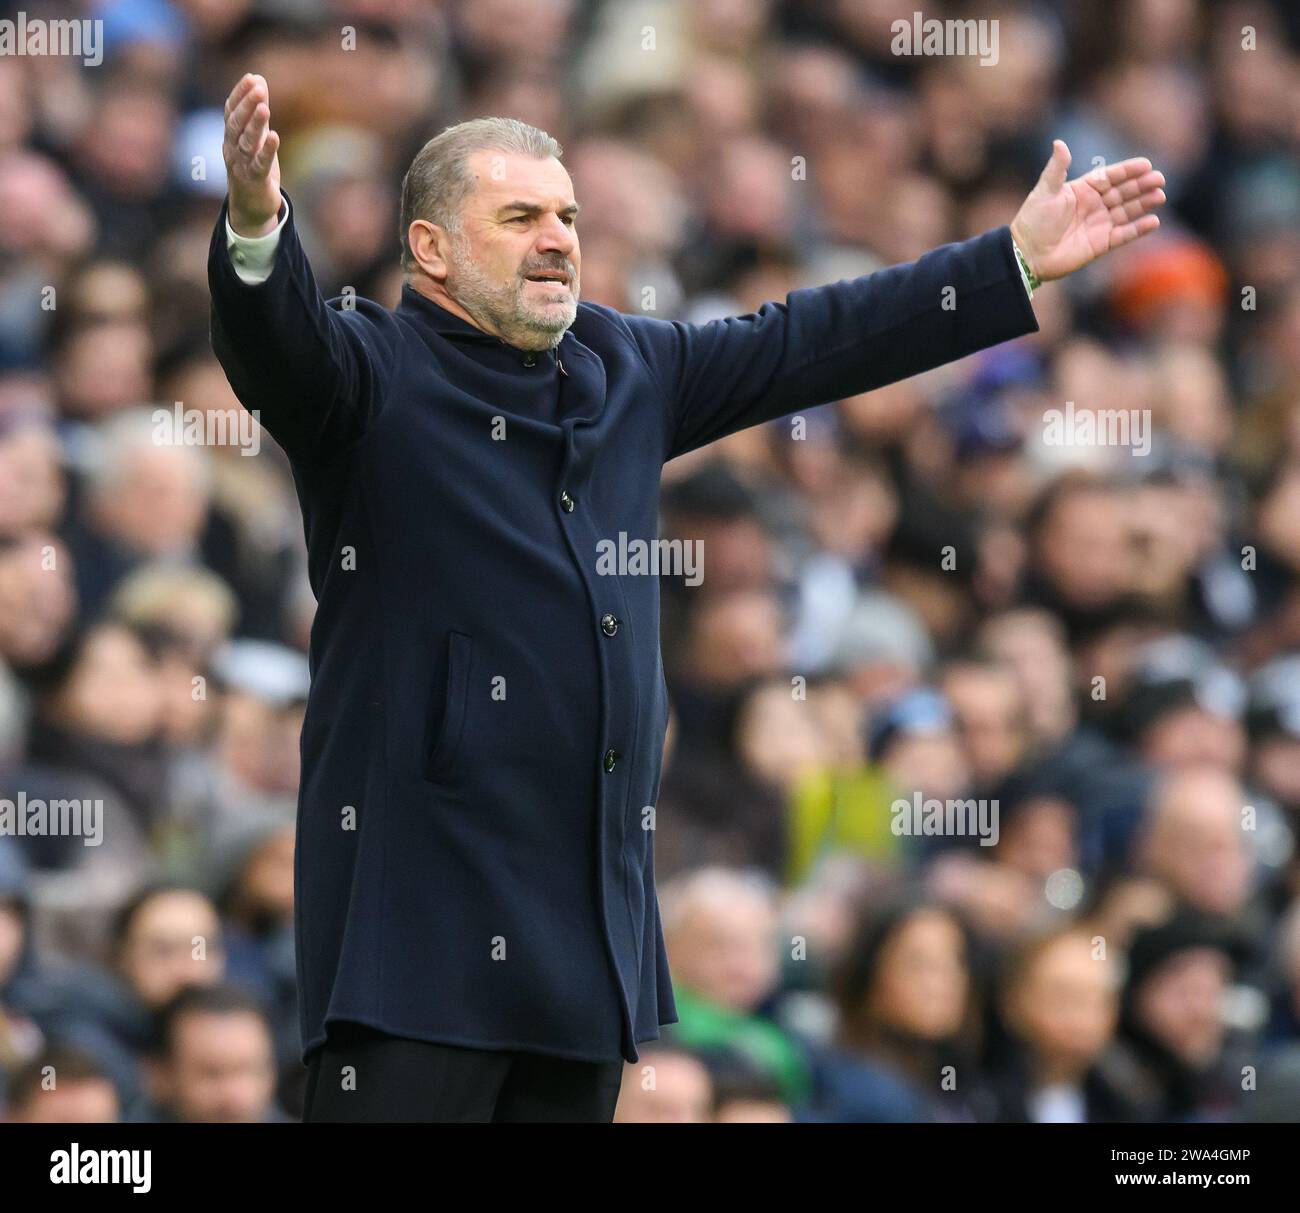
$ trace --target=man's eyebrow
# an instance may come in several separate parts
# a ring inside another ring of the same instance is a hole
[[[511,211],[517,211],[531,215],[541,214],[547,209],[537,204],[520,201],[515,201],[504,204],[498,208],[498,215]],[[575,202],[561,209],[558,213],[562,215],[568,214],[576,217],[580,209],[580,205]]]

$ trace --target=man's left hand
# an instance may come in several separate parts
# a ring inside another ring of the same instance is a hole
[[[1111,165],[1101,165],[1071,182],[1065,179],[1072,155],[1063,140],[1054,140],[1052,156],[1010,226],[1013,238],[1040,281],[1061,278],[1106,253],[1156,229],[1160,223],[1153,211],[1165,202],[1164,177],[1146,158],[1133,158]]]

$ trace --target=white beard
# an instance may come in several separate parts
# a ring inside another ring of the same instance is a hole
[[[475,319],[489,321],[507,343],[523,349],[549,349],[559,344],[564,334],[576,319],[578,284],[576,279],[565,293],[566,299],[553,302],[534,301],[528,297],[527,280],[521,276],[507,284],[488,278],[471,254],[467,241],[460,234],[452,234],[453,261],[447,284],[448,292]]]

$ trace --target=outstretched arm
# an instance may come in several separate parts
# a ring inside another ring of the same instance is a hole
[[[963,242],[942,246],[913,262],[822,286],[791,291],[783,302],[767,302],[755,313],[696,324],[631,315],[622,316],[652,373],[658,378],[666,401],[664,458],[670,459],[750,426],[896,382],[1004,341],[1038,330],[1007,226]]]
[[[769,302],[753,314],[696,325],[632,315],[622,317],[667,397],[665,458],[672,458],[741,429],[809,407],[881,387],[1037,329],[1016,250],[1027,263],[1030,285],[1062,276],[1158,227],[1153,211],[1165,201],[1163,176],[1143,157],[1104,167],[1068,183],[1069,148],[1057,140],[1050,161],[1011,224],[958,244],[942,246],[912,263],[823,286],[792,291],[783,302]]]
[[[354,310],[332,307],[323,299],[298,239],[287,197],[281,191],[278,158],[279,136],[270,126],[269,94],[265,78],[249,74],[241,79],[226,101],[224,149],[229,194],[214,233],[208,261],[212,346],[242,404],[257,416],[291,457],[300,461],[324,458],[359,438],[380,406],[394,357],[392,330],[384,324],[384,310],[359,299]],[[237,237],[262,238],[279,229],[269,274],[249,274],[232,262],[226,223]]]

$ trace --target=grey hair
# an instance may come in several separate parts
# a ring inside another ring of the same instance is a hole
[[[117,412],[99,424],[79,460],[88,487],[92,494],[107,495],[117,491],[132,468],[135,456],[144,451],[155,449],[166,449],[175,460],[188,464],[189,478],[206,497],[211,488],[212,476],[210,456],[206,449],[175,440],[167,427],[171,410],[136,406]]]
[[[475,189],[476,181],[468,166],[468,157],[477,151],[492,150],[541,158],[562,158],[562,146],[546,132],[516,119],[487,117],[466,121],[447,128],[425,144],[412,162],[402,182],[400,216],[401,266],[408,271],[418,268],[408,240],[409,226],[417,219],[423,219],[452,232],[460,231],[460,215],[465,202]]]
[[[735,869],[719,866],[712,866],[686,871],[669,881],[660,892],[660,905],[663,930],[669,934],[675,933],[692,909],[698,907],[710,910],[732,907],[741,902],[760,903],[775,909],[777,890],[773,881],[764,871],[754,868]]]

